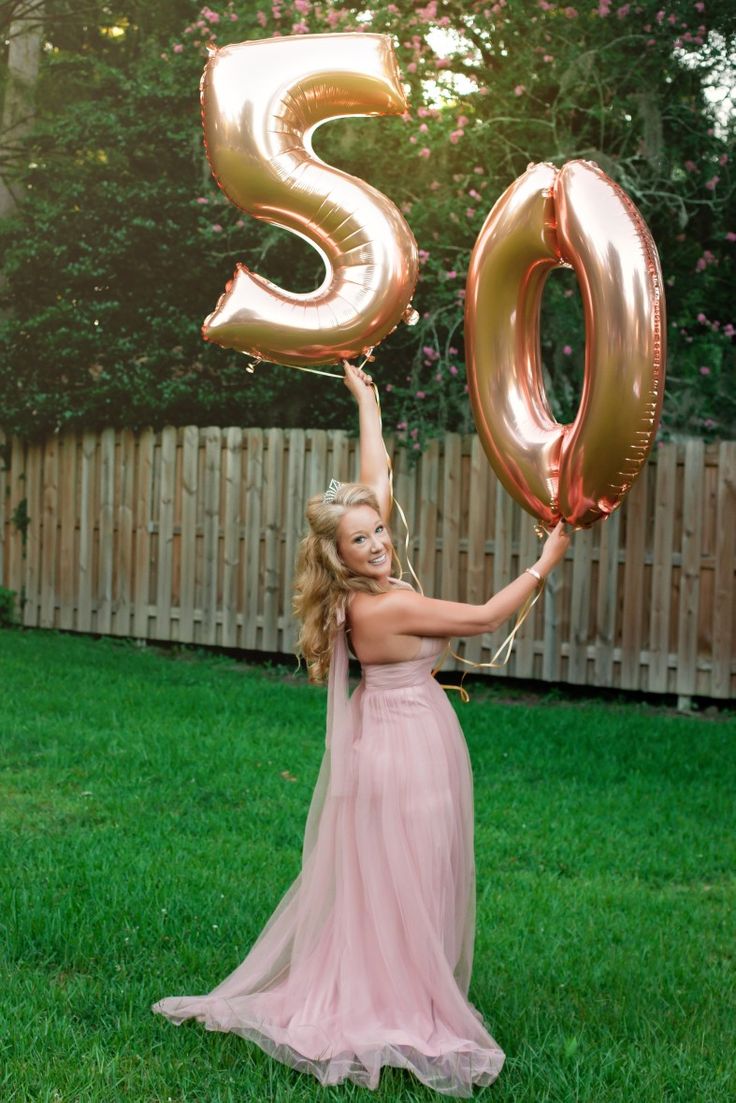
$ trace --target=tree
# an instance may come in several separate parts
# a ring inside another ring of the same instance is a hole
[[[20,178],[27,198],[20,211],[0,223],[0,250],[15,320],[0,324],[0,379],[4,427],[30,433],[73,425],[193,423],[342,425],[350,414],[341,386],[268,365],[246,376],[243,357],[203,343],[198,330],[238,260],[295,291],[321,281],[321,264],[308,246],[283,232],[242,217],[211,181],[202,148],[197,89],[207,44],[287,33],[366,29],[393,34],[412,109],[404,119],[344,119],[322,128],[315,137],[319,155],[377,186],[402,207],[420,245],[421,277],[415,301],[423,317],[414,330],[401,327],[379,347],[375,369],[383,385],[385,418],[412,448],[433,432],[470,427],[463,359],[462,292],[469,253],[483,219],[500,192],[533,161],[591,157],[627,190],[647,219],[660,249],[668,290],[670,354],[663,432],[733,435],[736,425],[732,302],[733,250],[733,124],[719,115],[708,90],[736,35],[730,5],[677,0],[664,11],[654,3],[612,5],[604,0],[584,10],[553,3],[477,3],[345,5],[307,0],[275,0],[260,12],[240,1],[198,9],[193,5],[98,4],[82,25],[70,9],[59,6],[47,17],[48,39],[38,82],[39,113]],[[584,337],[580,300],[570,272],[550,278],[542,326],[543,351],[553,408],[562,421],[573,417],[579,391]]]

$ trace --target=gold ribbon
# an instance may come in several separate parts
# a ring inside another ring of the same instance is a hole
[[[516,621],[512,629],[488,662],[477,662],[462,657],[448,644],[432,671],[433,676],[438,673],[449,654],[458,661],[476,669],[495,669],[505,666],[509,661],[515,637],[533,607],[539,598],[544,588],[543,580],[525,601],[518,613]],[[465,670],[458,686],[440,683],[443,689],[458,691],[464,703],[469,701],[470,697],[463,684],[464,679],[469,671]],[[498,661],[498,657],[503,653],[506,648],[505,657]]]

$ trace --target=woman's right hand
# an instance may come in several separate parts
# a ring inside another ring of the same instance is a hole
[[[556,526],[548,536],[546,540],[541,554],[537,562],[537,566],[543,575],[549,573],[564,557],[570,545],[570,535],[565,530],[565,522],[561,519]]]
[[[342,360],[342,365],[344,372],[344,382],[349,391],[351,392],[358,403],[369,397],[373,398],[374,394],[372,386],[372,377],[362,369],[346,360]]]

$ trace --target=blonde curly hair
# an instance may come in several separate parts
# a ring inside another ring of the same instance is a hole
[[[327,680],[339,613],[344,612],[348,595],[352,592],[382,593],[386,589],[373,579],[355,574],[347,568],[340,557],[337,546],[338,526],[343,516],[352,508],[368,505],[381,515],[376,494],[369,487],[358,483],[344,483],[336,490],[334,501],[325,501],[322,494],[309,498],[306,511],[310,531],[301,542],[297,561],[293,605],[294,613],[302,622],[296,651],[307,663],[310,681],[321,685]],[[401,573],[401,564],[392,546],[392,572]]]

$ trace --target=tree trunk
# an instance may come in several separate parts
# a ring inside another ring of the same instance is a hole
[[[17,162],[19,142],[31,131],[35,113],[35,89],[39,68],[43,38],[44,0],[18,4],[16,15],[12,18],[9,30],[8,69],[0,125],[0,219],[16,211],[21,195],[20,189],[13,182],[13,163]]]

